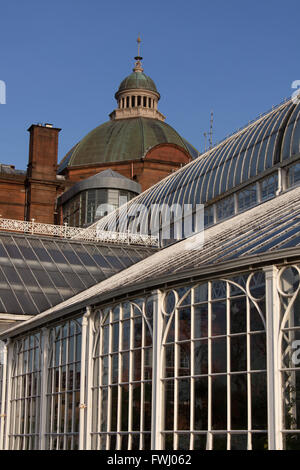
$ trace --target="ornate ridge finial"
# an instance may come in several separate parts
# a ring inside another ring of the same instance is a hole
[[[140,47],[141,41],[140,34],[139,34],[137,39],[138,49],[138,54],[134,59],[136,60],[134,69],[132,70],[135,72],[143,72],[142,63],[141,65],[141,60],[143,59],[140,55]]]
[[[137,40],[138,48],[138,52],[137,56],[140,56],[140,48],[141,40],[140,35],[139,33]]]

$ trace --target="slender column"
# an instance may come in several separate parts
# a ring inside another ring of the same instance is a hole
[[[257,203],[260,203],[261,201],[261,185],[259,181],[256,183],[257,199]]]
[[[2,396],[0,415],[0,450],[4,450],[4,435],[5,431],[6,411],[6,401],[7,379],[7,373],[8,351],[8,346],[10,339],[9,341],[9,338],[4,347],[3,354],[3,367],[2,388],[2,392],[1,396]]]
[[[283,190],[284,189],[283,186],[283,172],[281,168],[278,168],[278,185],[276,193],[276,196],[280,195],[280,194]]]
[[[162,386],[161,381],[163,365],[162,343],[163,328],[162,311],[161,307],[162,297],[162,293],[158,291],[153,313],[153,344],[152,348],[153,352],[152,365],[153,363],[152,376],[152,411],[151,434],[151,450],[160,450],[162,447],[161,439],[162,417],[164,415],[162,393]]]
[[[48,364],[49,342],[49,334],[50,330],[47,328],[42,328],[42,334],[41,338],[42,346],[41,369],[41,387],[40,418],[40,450],[46,450],[46,436],[45,436],[47,429],[47,397],[48,375]]]
[[[8,450],[9,448],[9,440],[10,426],[11,404],[11,392],[12,388],[11,379],[12,372],[13,352],[13,343],[8,338],[7,345],[7,364],[6,377],[7,381],[6,398],[6,420],[4,432],[3,449]]]
[[[92,368],[90,363],[91,361],[90,344],[92,343],[92,339],[90,336],[90,317],[92,309],[88,306],[82,320],[82,333],[81,356],[80,394],[80,412],[79,435],[79,449],[82,450],[88,448],[88,441],[90,444],[90,427],[91,407],[92,405],[90,393]]]
[[[264,269],[266,278],[266,323],[267,345],[267,373],[268,395],[268,437],[270,450],[282,450],[282,438],[280,430],[282,419],[282,405],[280,368],[280,348],[278,343],[280,326],[280,303],[276,287],[277,273],[277,269],[274,265]]]

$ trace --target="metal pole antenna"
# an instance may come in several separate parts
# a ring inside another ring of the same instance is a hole
[[[211,150],[212,146],[212,142],[213,126],[213,111],[211,111],[210,124],[209,141],[209,147]]]

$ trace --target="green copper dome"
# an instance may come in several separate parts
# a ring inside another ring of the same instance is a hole
[[[122,81],[120,85],[117,93],[123,92],[124,91],[128,89],[141,89],[148,90],[154,92],[158,94],[158,92],[155,84],[153,80],[148,76],[142,72],[137,71],[139,72],[134,71],[127,77]]]
[[[186,141],[170,126],[164,122],[156,119],[137,117],[135,118],[113,120],[106,122],[93,130],[68,152],[64,159],[62,160],[58,171],[61,172],[64,168],[72,166],[91,165],[112,162],[127,161],[139,159],[151,148],[159,144],[168,143],[173,143],[185,149],[194,159],[197,155],[197,151]]]

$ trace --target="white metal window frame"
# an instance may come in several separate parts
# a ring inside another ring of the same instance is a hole
[[[280,338],[280,293],[278,285],[281,274],[276,266],[272,265],[264,268],[266,280],[266,301],[267,365],[268,400],[268,435],[269,449],[283,449],[283,443],[282,412],[281,353]],[[163,425],[162,417],[164,400],[162,383],[163,379],[163,338],[164,320],[162,311],[163,297],[165,293],[165,289],[156,292],[155,310],[153,314],[153,361],[152,400],[151,449],[163,449],[163,441],[162,437]],[[91,449],[92,415],[92,393],[93,381],[91,363],[93,352],[93,345],[92,340],[94,325],[93,315],[94,309],[87,307],[82,323],[81,370],[80,402],[79,409],[80,418],[79,427],[79,449]],[[14,343],[18,340],[7,340],[4,351],[1,412],[0,417],[0,449],[9,449],[8,431],[10,427],[12,417],[11,412],[12,388],[11,384]],[[48,328],[43,328],[42,334],[43,349],[41,366],[42,370],[39,444],[37,447],[41,449],[45,448],[46,418],[46,404],[47,376],[45,372],[47,368],[47,354]]]
[[[45,429],[43,431],[46,449],[73,450],[79,448],[79,416],[80,394],[81,358],[81,318],[76,318],[52,327],[47,332],[48,355],[47,360],[47,377],[45,390],[46,400],[46,404],[45,411],[47,416]]]
[[[111,308],[95,311],[92,319],[94,326],[92,364],[93,376],[92,381],[93,411],[90,445],[93,450],[124,449],[139,449],[150,448],[151,428],[149,421],[147,426],[146,416],[149,411],[149,390],[152,380],[152,329],[151,320],[147,317],[146,310],[147,298],[145,299],[136,299],[118,304]],[[135,394],[140,395],[135,398]]]
[[[250,284],[254,274],[249,274],[246,289],[232,281],[224,279],[220,280],[226,288],[224,295],[221,299],[212,299],[213,280],[208,282],[208,297],[206,301],[196,302],[194,298],[195,288],[188,289],[181,299],[176,290],[163,294],[166,301],[166,295],[172,293],[176,299],[172,312],[164,312],[169,318],[164,330],[163,349],[174,348],[174,355],[175,361],[173,374],[169,372],[163,375],[161,379],[163,388],[167,389],[171,384],[174,395],[172,408],[174,413],[173,429],[163,429],[163,435],[173,439],[173,448],[177,450],[187,448],[191,449],[198,448],[193,441],[202,437],[206,442],[204,449],[214,449],[213,440],[222,436],[225,440],[225,447],[231,450],[231,441],[238,437],[245,437],[245,448],[252,449],[252,437],[257,437],[259,433],[264,437],[267,433],[267,429],[256,430],[252,428],[251,423],[252,404],[251,399],[253,391],[251,387],[252,378],[258,374],[266,374],[266,370],[256,370],[251,363],[252,351],[250,346],[255,335],[264,334],[264,319],[258,303],[258,299],[254,299],[250,291]],[[231,382],[236,376],[246,378],[247,386],[247,426],[240,430],[231,427],[231,410],[233,405],[231,401]],[[213,380],[223,377],[227,384],[227,423],[222,431],[214,429],[212,419],[212,390]],[[199,379],[208,381],[208,428],[201,431],[195,427],[195,402],[196,398],[195,387]],[[237,333],[231,333],[231,303],[242,299],[246,302],[246,326],[245,331]],[[231,369],[231,343],[240,338],[245,340],[247,362],[246,369],[237,371]],[[225,306],[226,314],[226,332],[220,335],[212,332],[212,323],[214,307],[221,302]],[[215,365],[212,354],[212,346],[217,341],[224,341],[225,348],[226,368],[220,373],[213,370]],[[208,312],[208,335],[201,337],[195,333],[195,312],[198,307],[206,307]],[[208,351],[208,373],[196,371],[196,359],[195,352],[197,343],[207,341]],[[188,406],[190,417],[184,427],[180,429],[180,419],[182,415],[183,407],[180,401],[180,386],[185,381],[189,386]],[[180,320],[181,313],[186,309],[191,315],[191,330],[190,339],[184,339],[181,333],[184,327]],[[261,318],[261,331],[250,329],[250,311],[255,305]],[[182,368],[181,354],[184,348],[190,358],[190,371],[185,372]],[[231,285],[239,289],[241,295],[230,296]],[[173,341],[168,340],[168,332],[172,326]],[[169,404],[165,414],[169,416],[172,411]],[[185,444],[179,444],[182,439]]]
[[[6,448],[13,450],[31,450],[37,448],[40,434],[41,388],[41,334],[38,332],[22,338],[15,341],[11,348],[10,363],[9,388],[10,392],[7,398],[7,406],[9,410],[9,420],[6,426]]]

